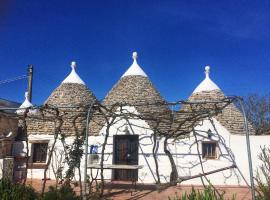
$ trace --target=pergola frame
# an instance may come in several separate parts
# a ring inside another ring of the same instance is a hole
[[[188,122],[188,128],[194,127],[196,123],[202,120],[202,119],[214,117],[214,116],[219,114],[225,107],[232,103],[239,103],[241,110],[243,115],[246,139],[246,143],[248,158],[249,168],[250,182],[250,186],[252,194],[252,199],[255,200],[255,187],[253,177],[253,171],[249,136],[250,134],[246,113],[244,107],[243,98],[234,96],[232,97],[227,97],[223,99],[214,101],[201,101],[197,102],[185,101],[180,101],[168,103],[164,103],[163,106],[176,106],[187,105],[194,108],[191,113],[182,113],[191,115],[185,119],[182,123],[179,121],[178,127],[174,130],[173,130],[175,138],[188,134],[190,130],[185,132],[181,129],[185,122]],[[89,131],[89,125],[91,121],[96,114],[96,110],[104,117],[107,124],[107,132],[104,138],[103,148],[101,162],[101,171],[102,171],[104,151],[108,136],[110,126],[113,125],[111,120],[113,117],[114,121],[117,117],[126,118],[124,119],[133,118],[147,120],[152,120],[159,124],[163,122],[175,123],[175,119],[173,115],[167,119],[160,117],[156,119],[151,114],[142,116],[140,115],[135,115],[134,113],[122,112],[125,106],[151,106],[153,105],[158,106],[163,104],[161,103],[154,103],[150,104],[142,103],[134,104],[132,105],[124,103],[122,104],[118,103],[113,105],[104,105],[97,101],[85,108],[86,123],[86,127],[84,135],[84,147],[85,161],[84,174],[84,196],[86,200],[87,190],[88,185],[87,182],[87,167],[88,155],[88,136],[92,134]],[[40,110],[49,109],[55,111],[57,119],[47,118],[42,115],[42,120],[51,120],[53,121],[58,120],[58,124],[57,131],[60,131],[62,125],[61,120],[59,116],[59,110],[64,109],[73,108],[77,108],[80,106],[60,106],[58,107],[54,106],[47,105],[43,106],[34,106],[30,108],[20,108],[24,110],[24,112],[22,115],[18,115],[18,119],[21,120],[23,128],[27,129],[26,123],[26,119],[31,120],[31,118],[37,118],[34,116],[29,116],[28,112],[32,110]],[[165,133],[158,130],[153,130],[158,133],[158,135],[167,139],[173,138],[171,135],[169,136]],[[16,111],[19,108],[5,108],[1,107],[0,110],[12,110]],[[209,104],[213,105],[215,109],[204,106]],[[228,166],[223,169],[217,170],[211,173],[218,172],[222,170],[228,169]],[[116,112],[116,108],[120,108],[121,112]],[[174,115],[175,111],[170,110]],[[46,170],[43,175],[46,176]],[[101,173],[101,178],[103,179],[103,175]],[[44,188],[46,183],[44,179]],[[104,184],[104,179],[101,183]],[[50,164],[50,161],[47,163]]]

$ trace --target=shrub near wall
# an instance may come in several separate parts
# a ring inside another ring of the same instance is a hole
[[[74,200],[80,200],[81,198],[77,196],[73,189],[68,185],[63,185],[58,189],[54,187],[50,186],[48,192],[45,192],[44,197],[43,196],[42,200]]]
[[[38,198],[37,194],[31,186],[27,186],[13,183],[10,181],[6,179],[1,179],[0,182],[0,199],[3,200],[16,200],[14,199],[23,200],[35,200]]]
[[[173,197],[168,197],[169,200],[225,200],[225,196],[224,198],[225,193],[217,194],[213,187],[209,186],[208,186],[203,190],[202,191],[198,190],[196,191],[193,186],[191,192],[189,194],[185,193],[181,196],[178,196],[177,194]],[[235,196],[234,195],[231,199],[231,200],[235,200]]]

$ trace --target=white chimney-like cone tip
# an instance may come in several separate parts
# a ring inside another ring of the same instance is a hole
[[[137,60],[138,56],[137,52],[133,52],[132,57],[134,60]]]
[[[71,64],[71,68],[73,69],[77,68],[75,67],[77,66],[75,61],[72,61]]]
[[[210,70],[210,66],[205,66],[205,74],[207,78],[209,78]]]
[[[24,94],[25,98],[25,100],[28,100],[29,102],[28,96],[28,92],[25,92],[25,96]]]
[[[196,93],[200,92],[205,91],[220,90],[220,88],[211,80],[209,76],[210,72],[210,66],[205,66],[205,72],[204,70],[205,75],[205,79],[199,84],[193,92],[194,93]]]
[[[62,83],[76,83],[85,85],[84,81],[82,80],[76,72],[75,67],[76,69],[77,65],[75,61],[72,61],[71,64],[71,68],[72,68],[71,72]]]
[[[142,76],[147,77],[147,75],[145,73],[138,64],[137,61],[138,56],[137,52],[133,52],[132,54],[133,62],[131,66],[129,68],[122,76],[122,77],[129,76],[133,76],[138,75]]]
[[[24,94],[25,98],[25,100],[24,101],[16,112],[17,114],[21,114],[25,112],[25,108],[29,108],[33,106],[31,103],[30,101],[29,103],[28,96],[28,92],[25,92],[25,96]]]

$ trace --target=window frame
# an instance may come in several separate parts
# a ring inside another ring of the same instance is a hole
[[[47,159],[48,143],[34,143],[33,145],[32,162],[35,163],[46,163]]]
[[[47,161],[49,145],[49,140],[32,140],[28,142],[31,143],[31,150],[29,167],[32,168],[42,168],[46,166],[47,165]],[[46,153],[45,160],[41,161],[34,161],[35,151],[35,145],[37,145],[38,144],[47,144],[46,151]]]
[[[202,145],[201,150],[202,150],[201,154],[202,158],[208,160],[208,159],[210,160],[214,160],[218,158],[218,142],[216,141],[202,141]],[[215,145],[214,150],[215,148],[214,155],[215,156],[210,155],[206,153],[204,153],[204,145]]]

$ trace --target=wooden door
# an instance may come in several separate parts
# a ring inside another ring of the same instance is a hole
[[[138,165],[138,135],[115,135],[114,138],[114,146],[113,163],[121,165],[121,164],[126,165]],[[138,170],[133,170],[115,169],[113,175],[113,179],[116,180],[133,180],[133,181],[138,179]]]

